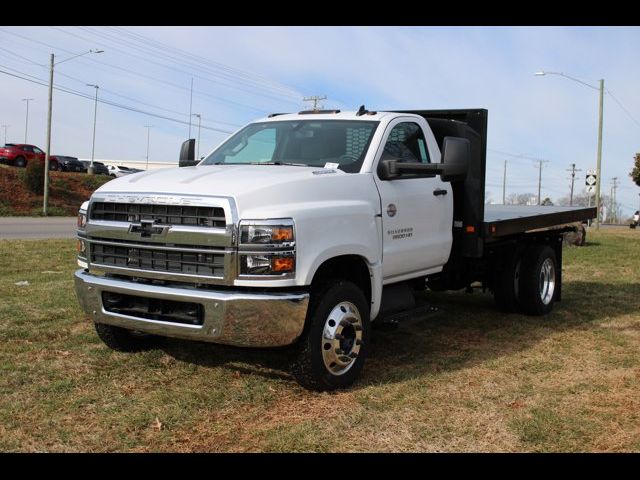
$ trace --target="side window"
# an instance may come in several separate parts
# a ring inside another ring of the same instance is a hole
[[[37,147],[33,147],[33,149],[34,153],[38,154],[45,153]]]
[[[23,150],[27,152],[33,152],[33,148],[30,146],[26,145],[22,147],[22,151]]]
[[[396,125],[390,132],[385,145],[381,160],[397,159],[402,162],[407,162],[430,163],[427,146],[423,131],[417,123],[411,122],[403,122]]]
[[[265,128],[246,138],[245,138],[232,149],[224,152],[226,163],[238,163],[261,162],[267,162],[272,160],[276,142],[276,128]]]

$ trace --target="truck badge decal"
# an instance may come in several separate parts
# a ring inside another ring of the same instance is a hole
[[[402,239],[409,238],[413,236],[413,227],[408,227],[406,228],[402,228],[390,230],[387,231],[387,235],[390,235],[392,240]]]
[[[396,215],[397,211],[396,205],[392,203],[388,205],[387,209],[387,213],[389,217],[393,217]]]
[[[156,220],[142,220],[137,223],[131,223],[129,230],[130,233],[139,233],[141,237],[149,237],[153,235],[160,235],[165,234],[169,227],[169,226],[156,225]]]

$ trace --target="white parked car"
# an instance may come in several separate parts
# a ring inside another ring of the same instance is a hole
[[[117,177],[117,178],[137,172],[137,170],[124,166],[119,166],[109,165],[108,167],[109,171],[109,175],[113,177]]]

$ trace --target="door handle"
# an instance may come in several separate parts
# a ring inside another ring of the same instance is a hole
[[[443,189],[437,189],[433,191],[433,195],[436,196],[446,195],[447,194],[447,190]]]

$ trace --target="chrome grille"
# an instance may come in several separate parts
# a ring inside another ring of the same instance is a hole
[[[224,228],[226,224],[224,209],[220,207],[173,205],[158,205],[110,202],[93,202],[89,219],[122,222],[139,222],[143,220],[150,220],[160,225],[177,225]]]
[[[131,269],[135,269],[192,275],[199,275],[211,277],[224,277],[224,253],[220,251],[209,251],[199,252],[174,249],[152,248],[151,246],[111,245],[92,242],[90,248],[91,263],[100,265]]]

